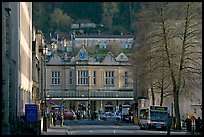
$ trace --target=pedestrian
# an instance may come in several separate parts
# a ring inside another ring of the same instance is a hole
[[[58,114],[58,119],[60,123],[60,126],[62,126],[62,115],[60,111]]]
[[[60,126],[63,126],[63,113],[60,113]]]
[[[192,122],[189,115],[185,121],[186,123],[187,133],[191,132],[192,124]]]
[[[167,135],[170,135],[170,131],[172,123],[172,117],[168,114],[166,122],[167,122],[166,127],[167,125]]]
[[[196,131],[197,133],[201,133],[201,120],[199,116],[198,119],[195,120]]]
[[[51,118],[50,122],[51,121],[50,125],[52,126],[53,124],[53,112],[51,110],[50,115],[50,120]]]
[[[53,125],[56,126],[56,115],[54,111],[53,113],[53,118],[52,116],[53,120]]]

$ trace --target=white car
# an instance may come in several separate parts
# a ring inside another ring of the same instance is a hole
[[[115,120],[115,114],[113,113],[103,113],[100,115],[100,119],[104,121],[107,120]]]
[[[110,113],[106,112],[108,113],[103,113],[100,115],[100,119],[104,121],[107,120],[115,120],[120,121],[121,119],[121,113],[118,112],[114,113]]]

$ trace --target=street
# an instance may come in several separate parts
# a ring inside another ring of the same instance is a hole
[[[132,123],[122,123],[115,121],[108,121],[90,120],[65,120],[63,125],[67,127],[67,134],[72,135],[165,135],[168,133],[165,131],[147,130],[140,130],[138,126]],[[171,135],[186,135],[186,131],[185,130],[183,131],[173,131],[172,130]]]

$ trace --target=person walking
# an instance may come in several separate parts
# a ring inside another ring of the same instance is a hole
[[[63,113],[60,113],[60,125],[62,128],[63,124]]]
[[[192,126],[192,122],[190,118],[190,117],[189,115],[185,121],[186,123],[187,133],[190,133],[191,131]]]
[[[62,125],[62,115],[60,111],[58,114],[58,118],[57,119],[59,120],[60,124],[61,127]]]
[[[168,113],[167,120],[167,135],[170,135],[170,131],[172,123],[172,118]]]
[[[195,120],[196,131],[197,133],[201,133],[201,120],[199,116],[198,119]]]
[[[53,125],[56,126],[56,115],[54,111],[53,113],[53,117],[52,115],[53,121]]]

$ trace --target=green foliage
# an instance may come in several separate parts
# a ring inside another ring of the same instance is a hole
[[[139,3],[135,2],[33,2],[33,24],[36,28],[37,29],[41,29],[45,35],[45,36],[49,35],[50,31],[52,33],[56,31],[58,31],[62,33],[69,34],[70,29],[69,29],[71,21],[71,19],[75,20],[80,19],[89,19],[95,23],[98,24],[102,23],[105,27],[102,29],[100,29],[102,34],[105,30],[105,32],[109,32],[109,34],[118,33],[121,31],[128,32],[132,31],[131,26],[135,21],[134,18],[134,13],[138,12]],[[57,23],[57,21],[50,17],[55,14],[53,14],[55,9],[57,9],[61,10],[58,15],[54,15],[61,18],[61,21]],[[97,31],[91,30],[86,30],[87,33],[97,33]],[[119,30],[116,29],[118,26]]]
[[[80,49],[80,48],[73,46],[72,45],[72,49],[71,56],[76,56]]]
[[[127,33],[127,30],[124,26],[116,25],[114,26],[113,26],[111,30],[111,34],[116,35],[120,35],[122,33]]]
[[[67,33],[66,32],[70,29],[71,21],[71,17],[66,14],[66,13],[64,14],[62,10],[58,8],[56,8],[50,16],[51,20],[50,23],[52,24],[49,24],[53,27],[53,31],[58,31]]]
[[[98,55],[102,57],[102,58],[105,57],[108,52],[108,50],[106,49],[99,49],[95,54],[94,56]]]

